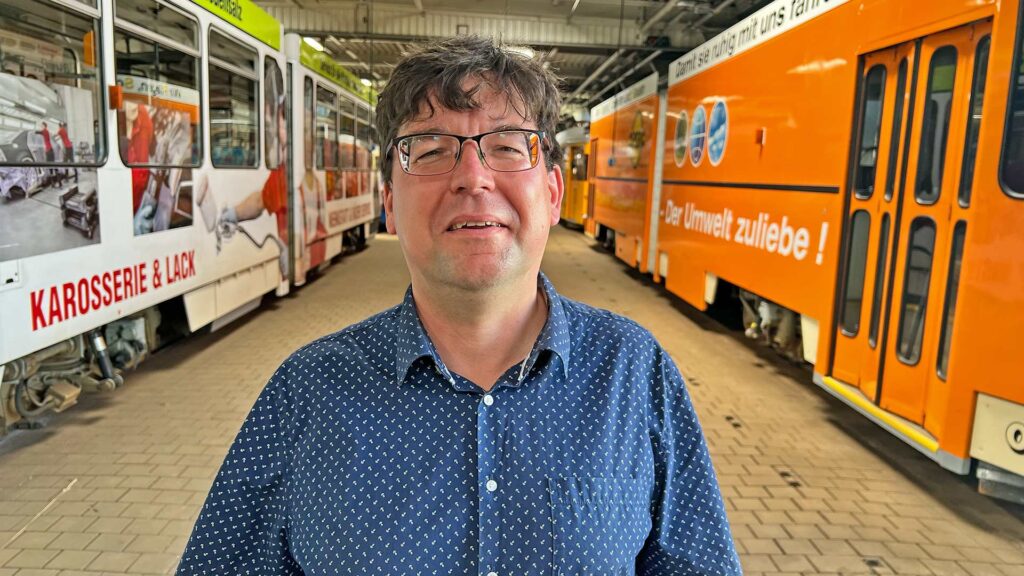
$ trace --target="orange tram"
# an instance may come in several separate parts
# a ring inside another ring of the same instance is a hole
[[[591,110],[588,186],[569,187],[566,200],[590,232],[614,245],[615,254],[702,311],[733,286],[741,297],[748,335],[785,332],[782,343],[814,366],[814,382],[951,471],[977,474],[981,491],[1015,499],[1024,493],[1024,369],[1018,336],[1024,324],[1024,8],[1021,0],[776,0],[672,63],[666,83],[653,74]]]

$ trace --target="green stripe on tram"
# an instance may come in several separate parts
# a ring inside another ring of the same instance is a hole
[[[318,51],[304,42],[300,42],[300,63],[325,77],[352,94],[375,106],[377,99],[376,91],[362,83],[360,78],[339,64],[326,54]]]
[[[250,0],[191,0],[196,4],[202,7],[276,50],[281,48],[281,26],[273,17]]]

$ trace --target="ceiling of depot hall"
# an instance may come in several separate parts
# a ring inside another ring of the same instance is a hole
[[[528,47],[533,55],[562,78],[566,99],[566,116],[574,109],[587,109],[655,71],[664,76],[671,62],[771,1],[767,0],[420,0],[395,1],[309,0],[254,0],[282,23],[284,29],[317,39],[331,55],[349,70],[382,86],[400,56],[426,40],[462,34],[476,34],[500,37],[508,43]]]

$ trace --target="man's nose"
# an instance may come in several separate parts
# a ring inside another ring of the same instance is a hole
[[[475,193],[492,190],[494,186],[493,171],[483,162],[482,153],[477,142],[473,141],[465,141],[458,163],[452,173],[452,188],[456,191]]]

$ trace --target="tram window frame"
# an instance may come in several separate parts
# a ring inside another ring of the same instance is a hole
[[[284,113],[286,135],[285,148],[290,147],[291,143],[286,140],[292,136],[288,130],[289,104],[283,70],[277,60],[266,54],[263,58],[264,65],[263,74],[263,100],[264,110],[263,114],[264,166],[269,170],[275,170],[287,162],[286,153],[282,156],[279,141],[278,115]],[[280,94],[276,94],[273,104],[268,98],[267,91],[274,84],[268,81],[268,74],[271,70],[276,73],[276,83],[280,90]],[[273,112],[269,118],[265,110],[269,105]],[[275,144],[278,148],[272,148]],[[277,160],[272,162],[272,158]]]
[[[955,99],[956,81],[959,64],[959,51],[955,45],[948,44],[939,47],[932,52],[929,64],[929,70],[922,119],[921,136],[918,149],[916,172],[914,179],[914,197],[917,204],[930,205],[937,203],[941,196],[945,172],[953,104]],[[937,56],[941,53],[953,53],[952,63],[953,72],[949,82],[950,99],[944,114],[944,128],[941,134],[941,146],[937,153],[935,149],[938,132],[938,112],[932,97],[935,86],[933,81],[936,80]],[[928,194],[923,194],[922,180],[925,175],[923,169],[925,164],[922,160],[927,157],[929,170],[935,173],[936,158],[938,162],[937,181],[930,186]],[[926,146],[930,142],[931,148],[926,156]]]
[[[582,182],[587,182],[588,178],[589,162],[589,155],[585,153],[583,147],[579,147],[572,158],[571,163],[572,175],[575,181]]]
[[[890,215],[887,211],[883,216],[880,229],[879,246],[876,258],[876,271],[874,287],[872,297],[872,308],[869,326],[869,345],[872,349],[876,348],[878,340],[878,332],[880,324],[880,316],[882,307],[885,273],[888,269],[889,239],[891,232],[891,220]]]
[[[106,83],[105,55],[103,49],[103,42],[98,41],[102,33],[103,25],[100,12],[94,1],[81,0],[77,3],[66,4],[60,3],[37,3],[33,7],[59,11],[64,18],[68,17],[81,19],[81,25],[92,25],[83,37],[92,34],[93,57],[95,75],[85,81],[94,83],[96,89],[92,91],[94,99],[92,110],[94,115],[92,141],[93,159],[87,163],[79,160],[82,156],[76,153],[72,162],[40,160],[34,158],[29,163],[21,159],[9,159],[0,153],[0,167],[20,166],[67,167],[98,168],[106,164],[109,158],[107,115],[108,105]],[[66,54],[70,49],[76,62],[75,76],[81,75],[83,63],[69,47],[63,47],[62,54]],[[19,78],[36,78],[24,73],[24,61],[21,62],[22,70],[15,74],[4,72],[3,61],[0,61],[0,71]],[[15,34],[35,38],[22,32],[16,28],[7,28]],[[51,132],[51,138],[57,138],[57,128]],[[80,84],[83,79],[77,79],[75,87],[81,89]],[[50,83],[42,81],[49,88]],[[41,43],[47,39],[39,39]],[[83,58],[85,53],[83,44]]]
[[[240,41],[214,26],[210,26],[207,35],[207,73],[208,77],[207,102],[210,111],[207,117],[210,144],[211,164],[217,169],[240,169],[245,170],[258,169],[260,165],[260,115],[261,103],[260,92],[262,88],[258,73],[259,51],[255,48]],[[219,72],[226,73],[229,82],[227,91],[229,98],[237,79],[248,80],[252,99],[250,113],[252,132],[252,140],[250,145],[243,149],[243,153],[251,153],[251,162],[227,163],[222,160],[218,161],[216,153],[220,149],[215,142],[213,97],[215,88],[214,75],[215,69]],[[226,43],[238,53],[216,55],[217,42]],[[238,54],[249,53],[251,66],[239,66]]]
[[[338,145],[337,141],[338,129],[338,93],[317,81],[316,86],[316,96],[314,102],[314,162],[317,170],[338,171]],[[334,121],[333,132],[333,139],[328,135],[320,136],[319,132],[321,116],[318,114],[321,100],[320,96],[322,92],[332,96],[330,103]],[[328,164],[328,153],[327,146],[328,142],[332,144],[333,162]]]
[[[867,262],[867,257],[871,234],[871,214],[866,210],[861,209],[854,212],[849,218],[850,233],[847,248],[847,263],[844,276],[842,302],[842,307],[839,318],[842,334],[849,337],[855,337],[859,332],[863,312],[864,294],[864,286],[866,278]],[[850,296],[855,283],[859,284],[859,299],[851,301]],[[852,302],[857,302],[855,315],[850,313]],[[863,229],[863,235],[857,235]],[[853,273],[859,269],[858,275]]]
[[[898,327],[896,337],[896,356],[899,361],[910,366],[915,366],[920,362],[927,319],[928,301],[930,294],[930,286],[934,269],[934,262],[937,227],[935,222],[932,218],[925,216],[919,216],[912,221],[908,232],[907,251],[903,280]],[[907,316],[909,278],[913,262],[912,258],[915,245],[915,233],[926,226],[930,227],[932,233],[927,276],[925,280],[918,314],[915,318],[920,318],[920,325],[917,331],[911,356],[904,356],[904,341]]]
[[[902,142],[904,118],[906,110],[905,102],[908,96],[907,91],[907,84],[909,65],[907,57],[903,57],[898,66],[895,106],[889,146],[889,155],[886,184],[884,196],[885,201],[891,201],[895,193],[896,171]]]
[[[860,119],[859,123],[856,149],[857,161],[854,173],[854,194],[859,199],[869,199],[873,195],[880,156],[879,152],[882,130],[882,119],[884,115],[885,97],[885,90],[888,70],[884,64],[876,64],[870,68],[863,78],[863,86],[860,109]],[[872,148],[865,148],[865,143],[868,135],[869,121],[868,114],[871,103],[877,103],[876,115],[871,120],[873,140],[873,164],[869,167],[870,175],[865,171],[866,167],[863,163],[865,151]],[[868,91],[879,78],[872,78],[876,73],[880,73],[880,81],[877,87],[877,99],[873,100]]]
[[[365,119],[361,119],[357,118],[355,126],[355,145],[353,150],[354,156],[354,165],[357,170],[365,172],[370,169],[370,151],[371,147],[369,118]],[[359,153],[360,145],[365,152],[361,159]]]
[[[1024,3],[1020,3],[1019,9],[1013,59],[1009,79],[1008,96],[1004,124],[1003,139],[1001,145],[998,177],[1000,186],[1009,197],[1016,199],[1024,199]],[[1021,176],[1013,180],[1007,179],[1007,173],[1011,160],[1009,152],[1014,142],[1014,132],[1022,134],[1016,139],[1019,160],[1016,164],[1021,166]],[[1017,71],[1015,76],[1012,71]]]
[[[356,103],[347,98],[343,94],[339,101],[338,110],[338,141],[339,160],[338,165],[339,169],[348,170],[356,168],[356,155],[355,150],[356,128],[358,121]],[[350,154],[343,154],[342,151],[341,139],[342,135],[351,136]]]
[[[944,382],[947,378],[949,358],[959,289],[966,235],[967,222],[961,219],[955,225],[952,237],[942,320],[936,365],[936,373]]]
[[[126,23],[143,30],[147,30],[156,39],[167,45],[179,44],[200,52],[200,42],[201,28],[197,19],[193,16],[172,5],[161,0],[116,0],[114,6],[115,26]],[[177,22],[171,20],[166,16],[162,14],[155,15],[151,21],[134,19],[128,16],[135,14],[126,7],[139,7],[146,4],[156,7],[156,11],[169,10],[168,14],[178,16]],[[172,25],[171,28],[180,28],[180,23],[190,23],[194,25],[191,41],[183,41],[165,33],[165,30],[149,26],[156,24]]]
[[[979,136],[982,117],[985,89],[987,82],[987,69],[989,60],[991,44],[991,36],[986,33],[975,46],[975,55],[970,97],[967,110],[964,150],[961,166],[960,179],[958,190],[958,202],[961,207],[969,207],[973,186],[976,164],[977,149],[980,142]]]
[[[315,98],[314,83],[311,77],[305,76],[303,80],[303,155],[305,171],[314,170],[315,142],[315,130],[314,126],[315,106]]]
[[[116,130],[120,158],[125,167],[136,168],[198,168],[203,165],[205,152],[203,128],[206,120],[202,104],[202,95],[204,88],[202,80],[202,54],[198,46],[200,22],[194,17],[158,0],[151,0],[152,4],[162,6],[183,17],[185,21],[194,26],[196,31],[196,47],[162,39],[157,34],[134,23],[116,16],[117,7],[128,3],[121,1],[115,7],[115,14],[113,34],[114,56],[114,77],[119,76],[119,60],[117,47],[122,38],[133,38],[138,41],[179,53],[192,59],[194,82],[191,87],[155,79],[159,82],[196,91],[196,109],[198,117],[194,123],[190,124],[193,128],[191,147],[191,162],[171,163],[156,163],[128,162],[125,157],[127,139],[122,141],[120,123],[121,111],[119,110]]]

